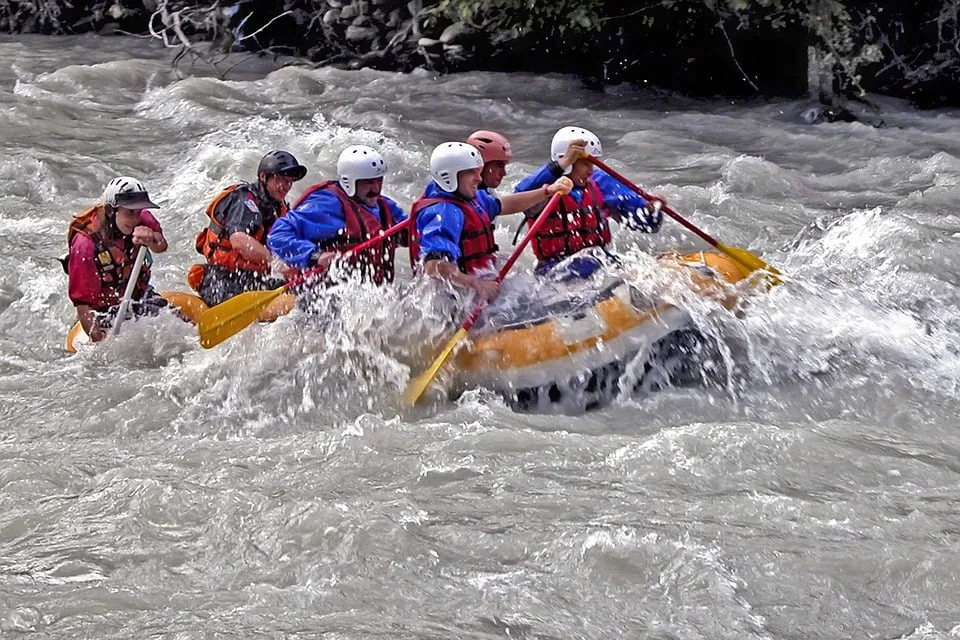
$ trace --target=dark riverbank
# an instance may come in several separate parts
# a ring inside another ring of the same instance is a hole
[[[898,0],[881,0],[862,10],[831,0],[773,0],[768,6],[725,0],[663,0],[645,8],[607,0],[546,0],[533,5],[521,0],[233,0],[203,3],[190,0],[40,0],[0,4],[0,31],[11,33],[85,33],[149,35],[188,55],[211,56],[213,51],[244,51],[295,56],[311,63],[408,71],[419,66],[441,72],[476,70],[569,72],[594,85],[629,82],[695,96],[757,97],[813,97],[831,105],[872,92],[907,99],[922,108],[960,105],[960,30],[957,25],[959,0],[941,0],[911,5],[908,12]]]

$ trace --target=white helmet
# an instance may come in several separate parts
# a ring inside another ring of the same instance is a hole
[[[465,170],[482,168],[484,164],[480,151],[475,147],[469,144],[461,142],[447,142],[438,146],[433,150],[430,160],[430,170],[433,177],[441,189],[451,193],[458,190],[458,173]]]
[[[353,197],[356,193],[356,184],[357,180],[373,179],[383,177],[387,172],[387,163],[381,154],[373,148],[363,145],[352,145],[343,150],[339,157],[337,165],[337,171],[339,178],[339,183],[348,196]]]
[[[121,207],[134,210],[149,209],[156,209],[160,207],[152,202],[145,187],[135,178],[123,176],[112,179],[106,186],[102,195],[103,204],[116,208]]]
[[[555,133],[551,143],[551,160],[558,161],[565,153],[570,143],[578,139],[582,139],[587,141],[586,151],[596,157],[602,157],[602,146],[598,137],[590,131],[580,127],[568,126],[560,129]],[[572,170],[572,165],[565,170],[564,175],[569,174]]]

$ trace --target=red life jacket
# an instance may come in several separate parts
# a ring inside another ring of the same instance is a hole
[[[378,197],[377,202],[379,219],[366,208],[348,196],[337,181],[330,180],[310,187],[297,200],[293,208],[297,208],[309,195],[317,191],[328,191],[337,197],[343,209],[345,220],[345,229],[336,236],[319,244],[320,251],[327,250],[347,251],[383,231],[394,225],[394,220],[389,204],[383,196]],[[394,281],[394,259],[397,243],[396,236],[391,236],[378,244],[358,254],[351,255],[347,260],[348,264],[359,266],[362,278],[371,280],[377,284]]]
[[[611,236],[607,214],[602,193],[592,178],[587,180],[584,190],[582,202],[578,203],[569,193],[561,198],[556,211],[549,215],[532,240],[532,248],[537,258],[541,261],[560,259],[574,254],[587,247],[603,247],[610,243]],[[527,219],[528,227],[533,225],[536,217]]]
[[[232,246],[222,220],[218,219],[218,206],[228,196],[239,189],[246,191],[242,195],[253,202],[263,215],[263,225],[250,234],[252,238],[263,244],[266,236],[276,219],[285,216],[289,209],[288,204],[283,201],[275,215],[272,206],[264,206],[259,200],[254,189],[248,183],[239,183],[228,187],[218,194],[206,208],[206,214],[210,220],[209,226],[198,234],[195,241],[195,249],[206,258],[208,263],[221,266],[231,271],[244,270],[265,273],[269,270],[269,264],[249,261],[243,258]]]
[[[133,243],[132,237],[113,233],[105,232],[106,220],[105,208],[101,203],[76,216],[70,223],[67,234],[68,252],[74,238],[78,234],[86,235],[93,243],[95,248],[95,261],[99,277],[102,284],[100,305],[95,310],[105,311],[119,304],[131,275],[139,247]],[[132,295],[133,300],[140,300],[149,289],[150,271],[149,263],[144,261]],[[65,268],[68,261],[64,261]]]
[[[411,227],[409,244],[411,265],[414,266],[419,256],[419,237],[416,232],[416,217],[420,211],[434,204],[443,203],[455,204],[463,213],[464,221],[459,240],[460,257],[457,262],[461,272],[469,274],[492,266],[499,248],[495,241],[493,224],[487,212],[477,205],[475,200],[469,202],[451,195],[426,198],[422,198],[413,203],[410,216],[414,218],[414,223]]]

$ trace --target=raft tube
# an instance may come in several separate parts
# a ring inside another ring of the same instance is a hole
[[[165,291],[160,293],[177,315],[186,322],[196,325],[201,314],[209,308],[199,296],[193,294],[176,291]],[[282,294],[260,312],[259,322],[271,322],[288,313],[295,307],[296,296],[292,294]],[[90,343],[89,338],[78,321],[68,331],[65,342],[65,349],[71,353],[76,353],[81,346]]]
[[[553,305],[539,313],[523,314],[492,323],[471,335],[471,344],[456,355],[457,386],[464,388],[482,387],[500,392],[519,410],[542,409],[544,404],[570,402],[569,391],[574,390],[582,397],[574,402],[583,409],[592,408],[617,393],[618,380],[628,363],[641,356],[663,350],[665,342],[672,337],[686,342],[693,327],[690,315],[682,309],[666,303],[658,303],[643,296],[622,279],[616,279],[586,299]],[[729,257],[715,252],[698,252],[690,255],[670,254],[659,257],[663,266],[684,270],[687,281],[696,292],[731,309],[739,301],[735,290],[728,286],[744,279],[743,273]]]

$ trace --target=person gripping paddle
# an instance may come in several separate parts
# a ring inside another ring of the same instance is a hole
[[[100,202],[77,216],[70,223],[67,235],[69,254],[61,261],[68,276],[69,296],[75,307],[78,321],[92,342],[102,341],[115,320],[125,292],[129,291],[127,302],[134,315],[153,315],[168,304],[150,285],[151,271],[144,248],[155,254],[165,252],[167,245],[160,223],[148,210],[160,208],[151,200],[145,187],[135,178],[122,176],[113,179],[105,186]]]

